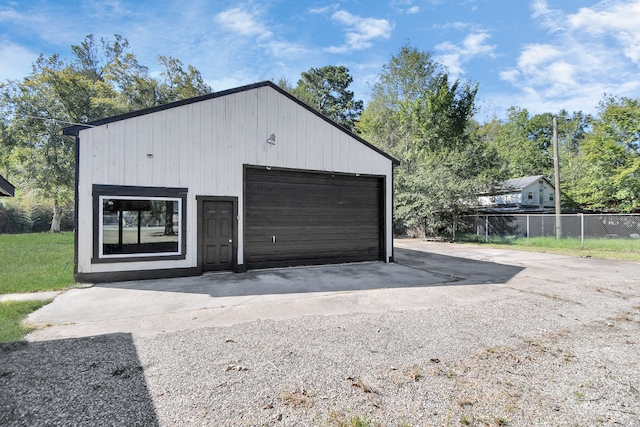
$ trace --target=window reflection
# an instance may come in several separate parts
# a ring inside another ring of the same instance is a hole
[[[159,198],[149,199],[119,198],[102,198],[102,255],[133,254],[179,254],[180,242],[180,199]]]

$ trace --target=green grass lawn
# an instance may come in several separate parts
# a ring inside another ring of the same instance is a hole
[[[74,237],[73,233],[34,233],[30,234],[0,234],[0,294],[15,293],[23,293],[67,288],[73,285],[73,266]]]
[[[30,313],[51,302],[51,300],[43,301],[37,299],[32,301],[10,301],[0,302],[0,342],[7,342],[21,340],[25,335],[34,329],[22,324],[22,320]]]
[[[584,246],[581,248],[581,239],[569,238],[556,240],[555,237],[542,237],[530,238],[527,242],[527,238],[506,237],[502,238],[496,237],[490,237],[489,242],[485,243],[484,236],[479,236],[472,235],[465,236],[461,239],[463,243],[475,243],[485,245],[492,247],[503,247],[508,246],[514,249],[535,251],[582,257],[591,257],[623,260],[640,262],[640,239],[585,239]]]

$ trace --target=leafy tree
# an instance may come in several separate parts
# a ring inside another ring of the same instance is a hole
[[[20,83],[14,83],[5,87],[3,111],[6,122],[3,137],[3,143],[9,146],[16,164],[16,168],[19,173],[16,180],[22,187],[36,190],[44,197],[53,200],[53,218],[51,226],[52,231],[59,231],[62,208],[73,196],[75,153],[74,142],[62,136],[61,130],[65,123],[86,121],[113,114],[119,111],[115,95],[109,85],[98,80],[94,81],[86,75],[76,73],[56,56],[46,59],[41,56],[34,65],[34,72]]]
[[[579,202],[593,209],[629,211],[640,208],[640,100],[623,97],[608,97],[599,104],[599,115],[593,122],[593,130],[585,138],[581,148],[585,163],[583,173],[578,180],[579,185],[576,192]]]
[[[413,163],[416,153],[414,146],[419,124],[415,119],[417,115],[412,110],[412,106],[419,106],[421,96],[430,91],[434,77],[445,72],[444,68],[431,58],[431,54],[427,52],[421,52],[409,46],[403,46],[397,54],[393,56],[388,63],[384,65],[377,82],[372,89],[371,99],[362,115],[358,128],[366,136],[367,140],[400,159],[407,168],[407,163]]]
[[[343,66],[325,66],[320,68],[310,68],[308,72],[303,72],[295,87],[291,88],[287,81],[283,80],[279,81],[280,86],[327,117],[351,131],[355,130],[355,125],[363,109],[363,101],[354,99],[354,93],[347,89],[353,81],[348,69]]]
[[[533,175],[553,175],[553,150],[552,146],[553,130],[552,124],[554,115],[550,113],[546,113],[530,116],[528,110],[518,107],[511,107],[508,111],[507,120],[499,124],[499,128],[489,143],[497,149],[505,159],[508,165],[509,175],[513,177]],[[559,127],[558,134],[559,144],[564,152],[568,154],[575,154],[579,151],[581,142],[584,138],[589,124],[589,117],[584,115],[580,112],[574,112],[571,116],[567,111],[563,110],[557,114]]]
[[[554,175],[552,140],[553,136],[553,113],[546,113],[530,116],[528,110],[517,107],[510,107],[505,122],[495,118],[481,127],[479,133],[489,146],[497,151],[505,168],[505,175],[510,178],[534,175],[544,175],[550,178]],[[589,130],[591,117],[580,112],[569,113],[562,109],[556,116],[558,120],[558,132],[561,186],[564,205],[575,205],[575,193],[584,165],[584,157],[581,150],[581,146]]]
[[[171,57],[158,57],[164,68],[160,79],[150,78],[147,67],[140,65],[134,54],[128,52],[128,41],[117,34],[113,42],[103,39],[97,44],[92,35],[88,35],[82,43],[71,47],[72,55],[70,59],[63,59],[57,54],[46,58],[41,55],[35,63],[31,74],[20,81],[8,82],[1,87],[0,110],[2,117],[0,125],[1,153],[7,156],[2,166],[9,177],[24,188],[35,190],[44,197],[53,201],[52,231],[59,231],[62,209],[73,197],[75,162],[75,145],[73,140],[62,136],[61,128],[73,123],[82,123],[130,111],[207,93],[212,89],[205,84],[199,72],[190,65],[185,71],[181,62]]]
[[[473,208],[478,192],[492,185],[496,173],[489,171],[499,169],[499,162],[495,152],[485,145],[472,131],[476,123],[471,120],[476,108],[474,102],[478,86],[470,83],[451,79],[446,69],[432,58],[430,54],[404,45],[383,69],[372,91],[371,101],[367,106],[358,125],[359,130],[366,139],[402,161],[396,172],[394,183],[396,220],[404,226],[422,228],[426,234],[433,234],[451,228],[454,217]]]
[[[495,138],[491,141],[491,145],[496,149],[505,160],[510,177],[514,177],[537,175],[551,175],[553,171],[552,131],[552,114],[546,113],[531,117],[526,109],[511,107],[508,111],[507,118],[500,128]]]
[[[185,70],[181,61],[170,56],[164,56],[160,55],[159,62],[165,67],[161,74],[162,80],[158,81],[152,79],[152,82],[158,84],[157,95],[155,105],[159,105],[199,96],[205,94],[212,92],[212,88],[204,82],[200,72],[189,64]]]
[[[585,158],[582,150],[582,146],[591,128],[592,117],[581,112],[575,112],[570,115],[563,109],[558,115],[558,132],[561,186],[562,196],[562,205],[569,207],[579,207],[578,193],[581,185],[580,183],[585,167]]]

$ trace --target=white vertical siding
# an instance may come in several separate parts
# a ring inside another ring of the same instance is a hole
[[[139,136],[137,144],[133,147],[131,149],[130,153],[135,153],[135,158],[137,163],[135,170],[136,182],[141,183],[138,185],[149,186],[154,185],[153,174],[153,159],[148,157],[147,155],[152,153],[152,119],[151,115],[146,116],[141,116],[137,122],[138,130],[137,132]]]
[[[387,254],[391,255],[391,214],[392,168],[391,161],[269,86],[258,88],[135,117],[80,131],[79,220],[79,272],[195,267],[197,259],[197,222],[196,195],[237,196],[239,215],[243,213],[243,164],[386,176],[386,200]],[[91,184],[127,185],[188,188],[187,211],[187,260],[109,264],[91,264],[92,244],[92,225]],[[243,264],[243,222],[241,217],[238,226],[238,262]],[[267,144],[266,140],[272,133],[276,135],[276,145]]]
[[[107,160],[110,154],[110,147],[104,144],[93,144],[94,133],[88,130],[83,133],[81,141],[80,155],[82,156],[81,161],[82,168],[80,170],[79,182],[83,185],[86,181],[96,183],[101,183],[108,182],[109,163]]]
[[[151,167],[151,179],[154,184],[161,187],[166,187],[167,155],[163,152],[166,148],[167,135],[166,130],[166,123],[163,114],[155,114],[151,116],[151,132],[150,151],[149,153],[153,155],[153,159],[150,161]]]
[[[164,182],[166,187],[175,186],[178,180],[178,175],[180,174],[179,163],[179,137],[180,139],[179,129],[176,122],[175,114],[172,114],[168,111],[162,111],[166,125],[166,134],[167,136],[164,147],[160,147],[160,156],[164,156],[163,161],[166,165]],[[154,162],[157,161],[154,155]]]

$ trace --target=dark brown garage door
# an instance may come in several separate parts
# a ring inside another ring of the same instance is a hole
[[[257,268],[379,260],[383,259],[383,207],[384,195],[382,178],[297,171],[259,168],[245,168],[245,188],[244,257],[247,268]]]

